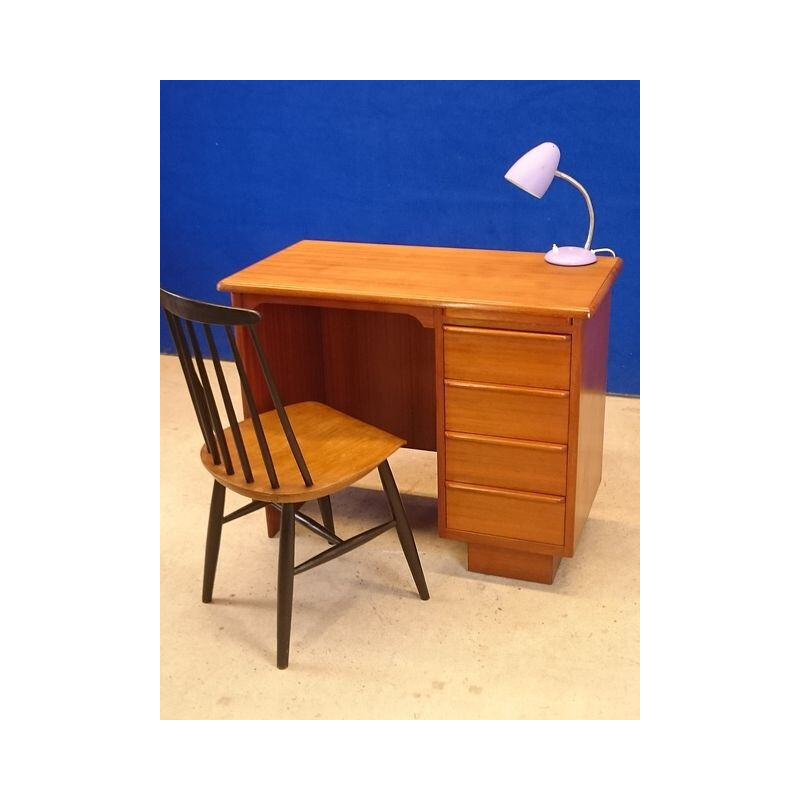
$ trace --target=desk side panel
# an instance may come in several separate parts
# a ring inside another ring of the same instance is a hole
[[[607,294],[592,318],[581,323],[580,345],[580,363],[578,393],[578,410],[575,472],[574,477],[574,525],[567,527],[566,554],[573,555],[601,481],[603,452],[610,307],[610,294]]]

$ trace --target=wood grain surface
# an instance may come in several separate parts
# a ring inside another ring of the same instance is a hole
[[[373,303],[382,306],[396,305],[507,311],[558,317],[589,317],[602,300],[622,262],[617,258],[599,257],[596,263],[578,269],[547,264],[542,253],[303,240],[219,281],[218,289],[232,293],[259,294],[310,299],[331,299]]]
[[[457,529],[558,545],[563,544],[565,503],[563,497],[473,486],[448,481],[446,486],[448,510],[448,526]]]
[[[569,389],[570,381],[570,336],[559,334],[546,334],[465,327],[446,326],[444,333],[445,359],[445,376],[453,379],[544,388]]]
[[[452,431],[567,444],[569,399],[569,392],[558,390],[535,389],[517,386],[482,384],[448,380],[445,383],[445,412],[447,429]]]
[[[259,414],[280,484],[279,488],[272,490],[260,453],[252,421],[247,418],[239,424],[255,482],[247,483],[244,478],[230,429],[225,431],[236,473],[227,475],[223,464],[215,464],[204,446],[201,450],[201,461],[216,480],[240,494],[256,499],[284,503],[302,502],[329,495],[351,484],[368,473],[404,444],[403,440],[316,402],[306,402],[287,406],[286,410],[314,483],[306,488],[274,410]]]
[[[493,487],[498,487],[558,495],[566,495],[567,455],[567,446],[556,444],[452,432],[447,432],[445,436],[446,442],[446,474],[447,480]]]
[[[602,477],[608,338],[610,314],[610,296],[607,296],[592,319],[583,323],[581,339],[581,367],[578,397],[579,406],[578,429],[576,438],[574,524],[572,551],[577,543],[588,516]]]

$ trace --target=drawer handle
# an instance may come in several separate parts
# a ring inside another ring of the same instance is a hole
[[[511,385],[469,382],[450,379],[445,379],[445,385],[457,388],[464,388],[532,395],[536,396],[556,398],[569,398],[569,392],[564,390],[542,389]]]
[[[471,334],[481,336],[492,336],[526,338],[534,338],[547,341],[568,342],[571,337],[567,335],[521,331],[516,331],[496,329],[477,328],[462,326],[453,326],[445,325],[443,330],[461,334]]]
[[[506,446],[560,453],[565,453],[568,445],[551,443],[491,436],[485,435],[446,431],[445,434],[446,439],[451,439],[462,441]]]
[[[445,485],[449,488],[482,494],[489,494],[502,497],[505,496],[517,497],[543,503],[554,504],[565,504],[565,497],[513,490],[478,486],[473,485],[447,481]]]

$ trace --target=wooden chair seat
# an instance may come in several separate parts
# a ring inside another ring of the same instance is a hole
[[[259,414],[280,484],[276,489],[271,488],[265,465],[261,458],[255,430],[251,419],[245,419],[238,424],[252,470],[253,482],[246,482],[230,426],[224,432],[235,468],[234,474],[227,474],[223,463],[214,464],[212,456],[204,446],[200,453],[202,462],[215,479],[233,491],[260,501],[281,503],[300,503],[324,497],[350,485],[374,469],[406,443],[402,439],[318,402],[309,401],[286,406],[286,411],[314,482],[312,486],[306,486],[282,429],[277,412],[273,410]]]

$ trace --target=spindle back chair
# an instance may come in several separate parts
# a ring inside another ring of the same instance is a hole
[[[294,576],[343,555],[394,526],[421,599],[428,600],[429,594],[411,530],[387,458],[406,442],[399,438],[315,401],[283,405],[256,328],[261,319],[258,312],[188,299],[161,289],[160,298],[203,438],[201,461],[214,478],[207,535],[202,600],[211,603],[223,524],[263,507],[280,509],[280,531],[278,565],[277,664],[280,669],[288,666]],[[360,479],[377,467],[392,515],[390,520],[344,541],[335,533],[330,495]],[[222,331],[232,352],[248,417],[238,420],[214,338]],[[295,520],[326,540],[332,546],[299,565],[294,564]],[[252,383],[256,378],[265,382],[274,410],[258,412]],[[226,488],[252,499],[250,503],[225,516],[224,503]],[[258,376],[246,372],[240,343],[248,343],[255,354],[259,370]],[[320,505],[322,524],[299,511],[299,504],[315,499]],[[217,387],[213,389],[196,326],[200,328],[213,366]],[[215,394],[219,394],[229,425],[224,429]]]

